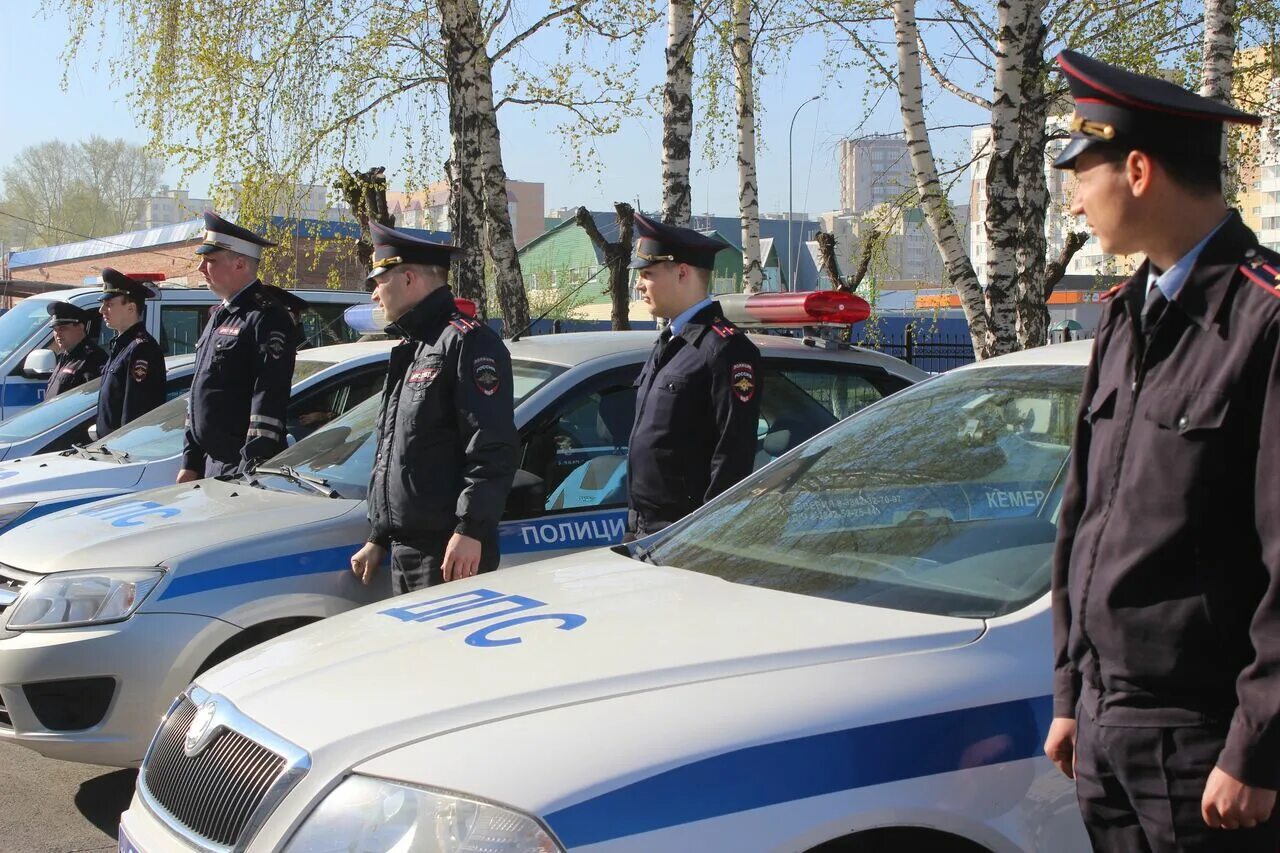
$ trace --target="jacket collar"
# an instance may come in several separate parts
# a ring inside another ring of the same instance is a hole
[[[718,301],[712,301],[687,320],[680,333],[674,337],[684,338],[689,344],[696,344],[701,337],[705,334],[712,324],[723,319],[723,311]]]
[[[410,309],[389,328],[398,332],[407,338],[421,339],[437,326],[442,326],[452,316],[456,309],[456,305],[451,289],[446,285],[434,291]]]
[[[260,279],[255,279],[243,288],[234,296],[224,304],[224,307],[234,309],[248,306],[253,293],[259,289],[260,285]]]
[[[139,333],[145,329],[144,321],[140,320],[124,331],[119,333],[111,341],[113,347],[118,347],[130,341],[139,336]]]

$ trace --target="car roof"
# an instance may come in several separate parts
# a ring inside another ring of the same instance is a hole
[[[193,353],[166,356],[165,360],[166,370],[181,368],[191,365],[195,360],[195,354]]]
[[[571,367],[594,359],[628,352],[647,355],[655,344],[656,334],[653,330],[641,331],[620,331],[576,332],[525,337],[517,341],[506,341],[513,358],[533,360]],[[800,338],[786,336],[749,333],[748,338],[757,345],[763,355],[782,357],[791,354],[801,357],[813,358],[824,352],[854,354],[859,361],[880,366],[897,374],[913,374],[917,371],[903,361],[873,350],[857,347],[829,350]]]
[[[967,370],[997,368],[1012,366],[1087,366],[1091,356],[1093,340],[1079,340],[1065,343],[1036,347],[992,358],[957,368],[959,370]]]
[[[387,352],[402,341],[394,339],[329,345],[301,350],[297,354],[297,358],[302,359],[336,364],[350,359],[379,354]]]

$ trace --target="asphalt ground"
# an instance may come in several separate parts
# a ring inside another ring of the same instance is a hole
[[[0,742],[0,853],[81,853],[85,851],[113,851],[117,850],[116,833],[120,814],[127,808],[134,789],[137,771],[55,761],[9,743]]]

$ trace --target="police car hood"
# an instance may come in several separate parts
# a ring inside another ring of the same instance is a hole
[[[78,455],[42,454],[0,463],[0,503],[18,502],[26,496],[39,493],[42,499],[46,493],[99,487],[108,484],[115,492],[133,487],[138,483],[146,469],[146,462],[119,464],[108,456],[90,459]]]
[[[327,619],[251,650],[200,677],[199,686],[227,699],[251,718],[308,751],[335,750],[334,760],[353,761],[438,733],[546,709],[695,682],[836,661],[910,653],[968,644],[985,630],[982,620],[934,616],[838,602],[731,583],[708,575],[640,563],[603,549],[515,567],[395,598]]]
[[[6,532],[0,539],[0,562],[25,571],[41,573],[87,568],[151,566],[195,552],[243,540],[279,536],[290,529],[333,518],[352,510],[358,502],[255,488],[244,484],[207,479],[195,483],[154,489],[74,507],[41,517]]]

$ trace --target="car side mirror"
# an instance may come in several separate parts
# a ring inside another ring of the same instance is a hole
[[[93,423],[88,426],[87,431],[90,442],[96,441],[99,437],[96,423]]]
[[[56,356],[50,349],[39,349],[31,352],[24,361],[22,372],[26,378],[47,380],[53,373],[56,368]]]
[[[508,517],[523,518],[542,515],[546,512],[546,489],[544,479],[520,468],[515,474],[512,487],[508,497],[506,507]]]

